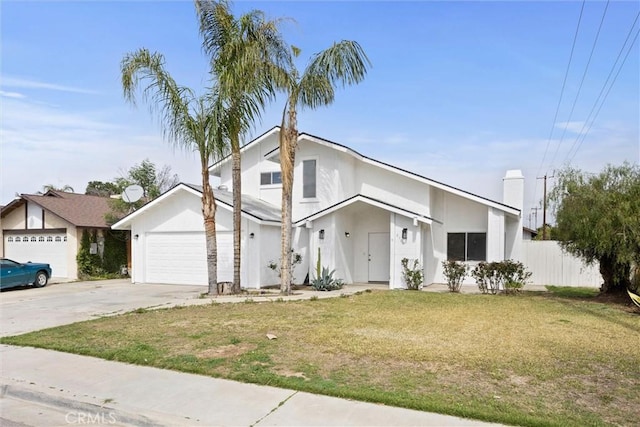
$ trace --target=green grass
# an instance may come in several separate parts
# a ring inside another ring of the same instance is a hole
[[[134,312],[2,339],[2,343],[49,348],[108,359],[354,399],[516,425],[555,426],[635,425],[640,417],[640,316],[580,297],[556,296],[552,293],[526,293],[516,296],[389,291],[365,293],[350,297],[295,302],[227,304]],[[277,335],[277,339],[268,340],[266,333]]]
[[[553,295],[558,297],[569,298],[592,298],[598,295],[599,290],[595,288],[580,287],[576,287],[556,286],[549,285],[545,288]]]

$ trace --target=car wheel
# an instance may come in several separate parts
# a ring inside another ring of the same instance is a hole
[[[48,279],[47,274],[41,271],[37,273],[35,278],[34,285],[39,288],[42,287],[46,286]]]

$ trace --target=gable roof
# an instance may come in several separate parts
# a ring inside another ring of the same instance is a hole
[[[281,212],[279,208],[266,202],[247,195],[242,195],[242,216],[258,223],[270,225],[280,225],[281,216]],[[201,185],[183,183],[179,183],[171,189],[167,191],[157,198],[147,203],[137,210],[126,216],[112,226],[113,229],[127,229],[130,225],[133,219],[166,200],[179,191],[186,191],[199,197],[202,197],[203,190]],[[233,210],[233,194],[228,191],[213,189],[214,197],[219,204],[217,204],[229,210]]]
[[[353,204],[357,202],[362,202],[369,205],[381,208],[387,211],[397,213],[404,216],[426,224],[430,224],[434,221],[442,225],[441,221],[426,216],[391,204],[362,194],[357,194],[341,201],[333,205],[312,214],[295,222],[295,225],[299,226],[308,221],[312,221],[336,211]]]
[[[33,203],[54,214],[77,227],[100,228],[109,228],[104,216],[112,210],[109,203],[110,198],[75,193],[71,193],[54,190],[49,190],[44,195],[22,194],[0,210],[0,216],[4,217],[12,211],[21,206],[27,203]]]
[[[389,164],[366,156],[344,145],[304,132],[300,132],[298,138],[298,142],[305,139],[350,155],[364,162],[387,170],[442,190],[447,191],[458,196],[493,207],[518,217],[521,213],[520,209],[490,199],[443,183],[418,174]],[[245,152],[249,147],[259,143],[269,136],[280,131],[280,127],[276,126],[271,129],[242,147]],[[209,171],[219,171],[221,166],[230,160],[230,156],[228,156],[210,167]],[[279,148],[275,148],[263,156],[266,158],[271,158],[278,155]]]
[[[240,155],[252,146],[258,144],[265,139],[274,134],[279,133],[280,129],[280,126],[275,126],[258,136],[241,147],[240,151]],[[222,165],[231,161],[231,153],[209,167],[209,172],[215,176],[219,176],[214,173],[220,171]]]

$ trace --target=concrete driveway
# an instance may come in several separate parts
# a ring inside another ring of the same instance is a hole
[[[206,287],[200,286],[145,284],[132,284],[128,279],[114,280],[62,283],[48,285],[43,288],[22,288],[0,292],[0,336],[9,336],[109,315],[119,314],[139,308],[164,307],[193,303],[211,303],[206,299],[199,300],[200,295],[207,290]]]

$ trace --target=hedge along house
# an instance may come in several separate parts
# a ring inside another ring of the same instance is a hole
[[[441,261],[449,259],[463,260],[472,264],[484,260],[520,259],[522,235],[523,175],[518,171],[508,171],[503,181],[504,202],[494,201],[367,157],[347,147],[303,132],[299,137],[294,171],[292,244],[294,252],[301,254],[303,261],[293,273],[300,283],[305,276],[313,278],[319,249],[322,265],[336,270],[336,277],[347,282],[387,282],[390,288],[403,288],[401,259],[418,259],[425,271],[425,284],[444,282]],[[187,283],[206,285],[206,276],[201,270],[206,258],[200,194],[195,186],[181,184],[113,226],[119,229],[130,229],[133,236],[133,280],[140,282]],[[274,128],[242,147],[243,224],[242,229],[242,286],[255,288],[278,283],[278,278],[267,266],[270,260],[278,260],[280,252],[280,225],[281,182],[278,146],[279,126]],[[216,219],[218,233],[219,281],[229,280],[232,265],[231,208],[230,192],[216,191],[216,197],[220,203]],[[231,189],[231,158],[226,158],[210,167],[210,175],[219,178],[222,189]],[[184,273],[166,271],[167,261]],[[187,271],[199,270],[198,276],[188,277]],[[259,213],[254,210],[259,205]]]
[[[31,261],[49,263],[52,268],[53,277],[68,280],[75,280],[79,277],[76,259],[80,245],[83,231],[94,231],[100,236],[109,229],[104,216],[111,211],[109,198],[51,190],[42,195],[22,194],[0,210],[2,241],[1,256],[21,262]],[[99,236],[97,251],[104,240]]]

